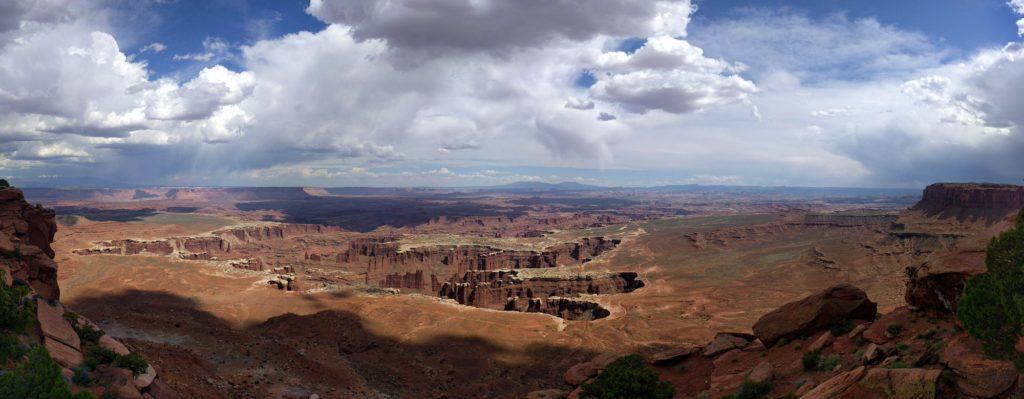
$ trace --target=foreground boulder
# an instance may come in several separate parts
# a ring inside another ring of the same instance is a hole
[[[620,357],[620,354],[612,353],[605,353],[597,356],[592,360],[578,364],[570,368],[565,374],[564,379],[566,383],[573,386],[577,386],[598,375],[606,366]]]
[[[868,371],[859,384],[863,388],[880,393],[889,398],[914,399],[931,399],[936,397],[938,383],[942,370],[932,369],[894,369],[876,368]]]
[[[784,338],[791,339],[807,336],[841,322],[849,320],[874,320],[877,314],[877,305],[868,299],[864,291],[849,284],[840,284],[797,301],[786,304],[760,318],[753,326],[754,335],[762,341],[766,346],[770,346]]]
[[[1018,374],[1013,365],[1009,362],[990,359],[984,355],[979,342],[964,335],[962,335],[948,342],[940,355],[940,362],[950,369],[953,375],[953,381],[958,391],[971,397],[986,398],[996,397],[1008,391],[1017,380]]]

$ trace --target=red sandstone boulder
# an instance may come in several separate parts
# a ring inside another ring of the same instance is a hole
[[[867,329],[863,333],[863,337],[866,341],[878,344],[885,344],[895,337],[889,331],[891,325],[900,325],[900,320],[907,320],[911,311],[906,307],[901,307],[891,312],[883,315]]]
[[[690,356],[701,351],[701,347],[692,346],[687,347],[675,348],[656,353],[650,357],[651,363],[655,365],[669,365],[678,363]]]
[[[877,314],[877,305],[868,299],[863,291],[848,284],[841,284],[794,302],[789,303],[761,317],[753,326],[753,332],[766,346],[770,346],[782,338],[792,339],[806,336],[827,328],[832,324],[846,320],[873,320]]]
[[[829,399],[837,397],[855,385],[865,374],[866,370],[864,365],[853,370],[839,374],[828,380],[820,384],[802,396],[801,399]]]
[[[49,337],[44,337],[44,345],[47,350],[55,361],[62,366],[69,368],[72,368],[79,365],[84,361],[84,357],[80,351],[65,344]]]
[[[40,329],[45,337],[58,341],[72,348],[77,351],[80,351],[80,339],[68,321],[63,317],[64,309],[62,305],[58,303],[52,305],[46,300],[41,298],[36,301],[37,315],[37,319]]]
[[[762,361],[749,372],[747,376],[747,380],[753,382],[759,383],[763,383],[767,382],[771,380],[773,376],[773,371],[771,363],[767,361]]]
[[[111,350],[120,355],[126,355],[130,353],[130,352],[124,344],[106,334],[105,334],[99,339],[99,343],[101,347]]]
[[[964,335],[961,335],[949,341],[940,354],[940,362],[953,371],[953,380],[959,392],[972,397],[987,398],[995,397],[1009,390],[1017,380],[1018,374],[1012,364],[1008,362],[990,359],[984,355],[979,342]]]
[[[819,351],[829,346],[834,342],[835,338],[830,331],[827,331],[822,334],[809,346],[807,348],[808,351]]]
[[[141,394],[135,386],[134,382],[134,378],[131,371],[106,365],[101,365],[96,368],[95,375],[100,385],[106,387],[107,392],[112,392],[115,397],[123,399],[135,399],[142,398]]]
[[[868,371],[858,385],[869,390],[880,391],[888,398],[913,399],[932,399],[936,397],[938,381],[942,370],[934,369],[894,369],[876,368]]]
[[[572,386],[578,386],[589,379],[594,377],[609,364],[620,357],[620,354],[612,353],[605,353],[597,356],[593,359],[589,361],[575,365],[568,370],[564,376],[565,382]]]
[[[755,338],[753,335],[740,333],[718,333],[712,341],[706,345],[703,351],[703,356],[713,356],[735,349],[741,349],[749,345]]]
[[[157,375],[157,371],[152,365],[148,365],[148,366],[145,372],[139,375],[134,377],[133,382],[134,386],[141,391],[146,388],[152,384]]]

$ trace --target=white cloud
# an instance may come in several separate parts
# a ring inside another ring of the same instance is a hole
[[[142,47],[139,51],[139,53],[144,53],[148,52],[159,53],[165,50],[168,47],[164,44],[159,42],[155,42]]]
[[[813,81],[843,79],[864,79],[911,74],[921,69],[940,65],[952,52],[935,44],[934,40],[922,34],[883,24],[874,18],[852,19],[842,14],[816,19],[788,10],[773,10],[752,8],[733,16],[706,22],[690,36],[692,41],[705,48],[714,55],[750,66],[748,73],[759,80],[779,70],[784,70],[801,80]]]
[[[1008,4],[1015,12],[1019,14],[1024,15],[1024,0],[1009,0]],[[1024,38],[1024,18],[1017,21],[1018,30],[1018,34]]]
[[[186,54],[175,54],[171,59],[178,61],[184,61],[209,62],[220,61],[231,56],[230,52],[231,48],[230,44],[222,38],[208,37],[202,43],[204,50],[203,52]]]
[[[219,65],[202,70],[194,79],[180,86],[175,82],[167,80],[155,82],[155,88],[147,91],[147,118],[159,120],[194,120],[208,118],[222,106],[237,104],[249,96],[255,87],[255,78],[251,72],[235,73]]]
[[[1024,71],[1020,44],[982,51],[956,62],[930,38],[879,23],[836,16],[820,19],[784,12],[754,13],[688,30],[692,5],[686,1],[577,0],[523,4],[488,0],[371,0],[343,1],[313,0],[308,11],[330,25],[320,31],[295,33],[235,47],[223,39],[207,38],[202,51],[176,58],[202,62],[156,80],[146,64],[125,55],[94,9],[77,2],[5,2],[0,19],[0,164],[36,176],[84,173],[74,163],[90,162],[89,172],[127,181],[223,184],[302,181],[329,184],[496,184],[517,180],[569,180],[569,175],[495,172],[510,165],[655,171],[671,181],[760,184],[909,185],[947,178],[1011,179],[1021,169]],[[632,53],[609,50],[635,36],[647,41]],[[575,85],[582,71],[589,71],[596,82],[589,89]],[[159,51],[155,42],[139,51]],[[229,59],[234,70],[216,64]]]

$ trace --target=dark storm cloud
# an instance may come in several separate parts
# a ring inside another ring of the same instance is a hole
[[[650,34],[649,23],[656,14],[667,10],[656,1],[614,0],[566,0],[562,1],[534,0],[504,1],[480,0],[312,0],[308,11],[323,21],[351,26],[355,37],[360,40],[385,39],[390,46],[406,49],[435,50],[480,51],[499,54],[514,48],[538,47],[554,39],[563,38],[576,41],[586,40],[601,34],[616,36],[632,36]],[[675,14],[681,21],[687,17],[688,12]],[[688,1],[677,3],[688,10]]]

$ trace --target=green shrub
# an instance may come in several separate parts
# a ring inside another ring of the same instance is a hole
[[[93,398],[88,392],[81,392],[77,394],[72,394],[69,386],[62,376],[60,367],[50,356],[44,347],[38,346],[28,353],[28,359],[14,371],[0,375],[0,392],[6,397],[28,399],[80,399]]]
[[[8,333],[6,334],[0,335],[0,366],[10,360],[16,361],[21,359],[25,353],[25,348],[16,335]]]
[[[988,245],[986,256],[987,273],[970,278],[958,305],[957,314],[968,334],[981,341],[986,354],[994,358],[1012,361],[1019,370],[1024,370],[1024,357],[1013,348],[1021,337],[1024,324],[1024,212],[1022,212],[1014,227],[995,238]]]
[[[910,366],[906,363],[902,361],[896,361],[886,366],[883,368],[892,369],[897,369],[910,368]]]
[[[133,375],[137,376],[147,371],[148,364],[142,356],[137,353],[131,353],[127,355],[118,355],[113,364],[114,366],[132,371]]]
[[[26,333],[29,326],[33,325],[35,318],[35,310],[32,302],[24,299],[29,292],[28,288],[23,286],[13,287],[9,287],[4,284],[0,284],[0,329],[10,331],[16,333]],[[4,271],[0,271],[0,278],[2,278]]]
[[[805,352],[804,353],[801,360],[803,367],[804,371],[814,371],[818,370],[819,365],[820,361],[820,350],[813,350]]]
[[[87,367],[83,366],[79,366],[72,369],[73,373],[72,382],[77,385],[83,387],[89,387],[95,385],[96,383]]]
[[[15,249],[13,250],[0,252],[0,256],[4,259],[9,260],[13,259],[15,260],[19,260],[23,259],[22,255],[19,249]]]
[[[95,345],[90,345],[84,348],[85,366],[91,370],[96,368],[96,366],[103,364],[112,364],[119,356],[112,350]]]
[[[842,361],[841,357],[837,354],[832,354],[822,360],[821,361],[818,367],[819,370],[832,370],[836,368]]]
[[[894,337],[899,336],[903,329],[902,325],[898,324],[891,324],[887,326],[886,331],[889,334]]]
[[[9,182],[5,179],[0,179],[0,188],[5,188],[10,187],[10,186]]]
[[[95,328],[91,324],[85,323],[80,323],[78,314],[71,312],[66,312],[63,317],[67,319],[76,333],[85,345],[97,345],[100,339],[104,334],[104,332]]]
[[[668,399],[674,397],[675,389],[671,384],[659,380],[658,373],[646,366],[644,359],[640,356],[635,354],[622,357],[612,362],[590,383],[584,384],[581,396],[587,398],[610,399],[627,398],[646,399]]]
[[[723,399],[727,398],[730,399],[759,399],[768,395],[771,391],[772,387],[770,382],[764,382],[760,383],[749,381],[744,381],[736,393],[724,396]]]

